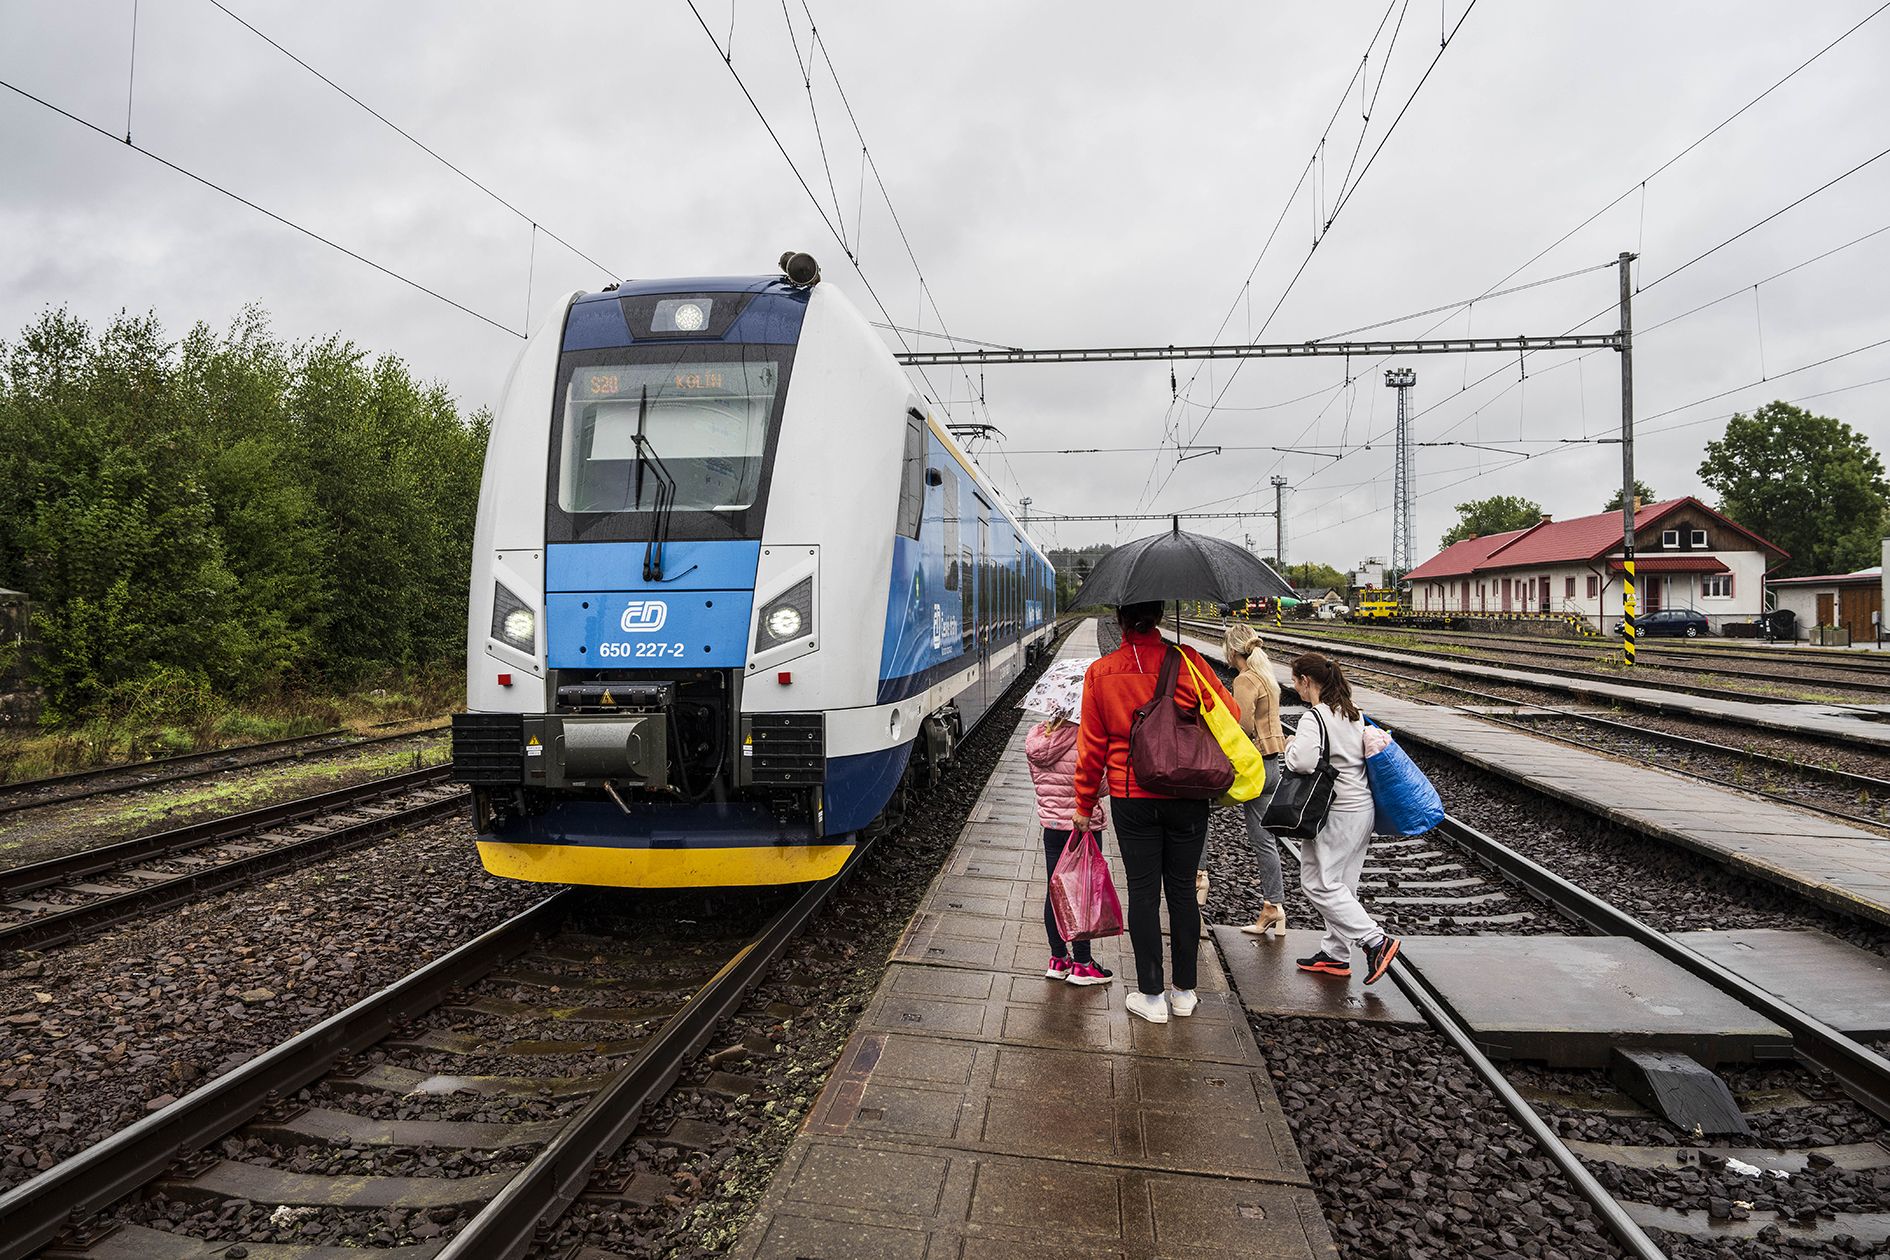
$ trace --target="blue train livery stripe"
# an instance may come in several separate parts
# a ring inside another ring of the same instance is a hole
[[[860,831],[882,812],[905,771],[913,743],[908,741],[887,749],[828,759],[823,835],[833,837]]]
[[[753,590],[649,592],[557,592],[546,595],[547,662],[552,668],[740,668],[746,660]]]
[[[652,593],[683,591],[752,589],[756,579],[761,543],[747,540],[684,540],[667,542],[664,557],[665,580],[658,582],[645,581],[642,574],[647,544],[640,542],[606,542],[550,544],[546,556],[546,591],[648,591]]]

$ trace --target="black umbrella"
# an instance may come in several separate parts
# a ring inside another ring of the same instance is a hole
[[[1072,601],[1072,607],[1129,604],[1161,600],[1208,600],[1231,602],[1247,598],[1291,598],[1294,589],[1267,564],[1242,547],[1219,538],[1181,532],[1178,516],[1171,531],[1131,542],[1108,553],[1098,562]]]

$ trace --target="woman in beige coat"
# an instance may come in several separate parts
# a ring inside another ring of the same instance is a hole
[[[1250,624],[1235,621],[1226,627],[1223,651],[1228,665],[1237,671],[1231,689],[1241,712],[1240,723],[1267,761],[1266,787],[1260,796],[1242,804],[1247,831],[1261,870],[1262,907],[1256,921],[1241,930],[1254,935],[1284,934],[1286,925],[1283,903],[1284,887],[1277,839],[1261,824],[1266,807],[1284,772],[1282,760],[1286,742],[1280,721],[1280,689],[1258,635]]]

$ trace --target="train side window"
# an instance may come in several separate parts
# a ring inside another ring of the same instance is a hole
[[[944,586],[946,590],[959,591],[961,582],[960,503],[959,476],[953,463],[947,459],[942,465],[943,483],[941,489],[941,517],[945,571]]]
[[[908,409],[906,416],[903,473],[898,518],[898,534],[916,539],[919,535],[924,503],[926,452],[924,417],[915,409]]]

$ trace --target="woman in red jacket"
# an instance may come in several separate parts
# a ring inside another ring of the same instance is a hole
[[[1157,630],[1163,608],[1160,601],[1121,606],[1116,612],[1124,641],[1118,649],[1090,665],[1085,677],[1077,747],[1073,827],[1087,830],[1106,776],[1107,794],[1114,799],[1115,828],[1128,890],[1128,925],[1137,971],[1137,990],[1126,998],[1129,1012],[1157,1024],[1194,1014],[1200,917],[1194,894],[1195,875],[1208,827],[1209,801],[1160,796],[1139,788],[1130,765],[1129,738],[1135,710],[1152,700],[1168,646]],[[1237,716],[1240,710],[1203,658],[1191,648],[1181,649],[1214,689],[1215,697]],[[1161,944],[1160,905],[1165,890],[1169,914],[1173,987],[1165,989]],[[1173,699],[1186,711],[1199,704],[1189,671],[1183,669]]]

